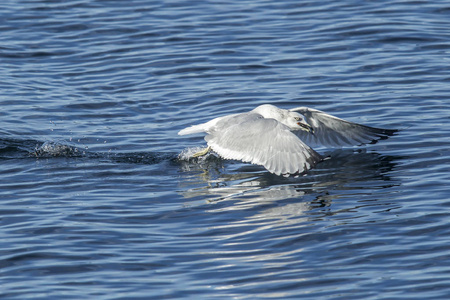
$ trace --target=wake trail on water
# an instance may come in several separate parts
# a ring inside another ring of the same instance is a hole
[[[0,159],[38,158],[36,159],[49,158],[78,158],[107,160],[119,163],[156,164],[166,160],[173,161],[178,161],[177,153],[155,152],[129,152],[123,153],[111,151],[105,152],[100,152],[88,151],[86,146],[81,147],[64,141],[50,141],[24,140],[8,138],[0,138]]]

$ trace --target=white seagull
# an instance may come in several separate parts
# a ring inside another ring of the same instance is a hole
[[[208,147],[194,155],[194,157],[205,155],[212,150],[224,159],[238,160],[264,166],[271,173],[285,176],[302,174],[315,166],[319,162],[324,158],[311,148],[308,144],[338,147],[360,145],[376,142],[381,139],[385,139],[394,134],[397,130],[375,128],[347,121],[318,110],[306,107],[299,107],[287,110],[268,104],[264,104],[248,112],[223,116],[202,124],[190,126],[178,132],[179,135],[184,135],[203,132],[208,133],[205,137]]]

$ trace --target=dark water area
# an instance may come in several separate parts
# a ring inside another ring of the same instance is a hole
[[[0,8],[0,299],[426,299],[450,298],[450,3],[441,1],[102,1],[2,1]],[[178,158],[206,145],[201,135],[177,136],[180,129],[227,114],[245,112],[267,102],[283,108],[309,106],[352,121],[376,127],[401,129],[398,134],[377,144],[352,148],[315,150],[330,157],[304,176],[286,178],[269,174],[264,168],[212,156],[202,159],[183,160]]]

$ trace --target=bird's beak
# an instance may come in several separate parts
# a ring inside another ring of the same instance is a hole
[[[302,123],[298,122],[297,124],[302,128],[300,129],[308,132],[312,134],[314,134],[314,130],[313,127],[307,124]]]

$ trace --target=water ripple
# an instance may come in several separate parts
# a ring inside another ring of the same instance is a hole
[[[437,1],[378,1],[374,2],[276,1],[215,2],[209,1],[110,1],[75,0],[71,1],[7,1],[0,4],[2,19],[0,26],[0,114],[3,122],[0,131],[0,219],[2,226],[0,246],[1,297],[11,299],[95,298],[100,299],[156,298],[323,299],[446,299],[450,293],[448,235],[449,134],[448,67],[450,5]],[[200,136],[177,137],[179,129],[223,115],[247,111],[266,102],[282,107],[311,106],[350,120],[374,126],[402,129],[397,136],[368,147],[337,150],[317,149],[330,158],[300,178],[279,178],[257,166],[211,157],[201,160],[178,159],[180,153],[187,153],[206,144]]]

